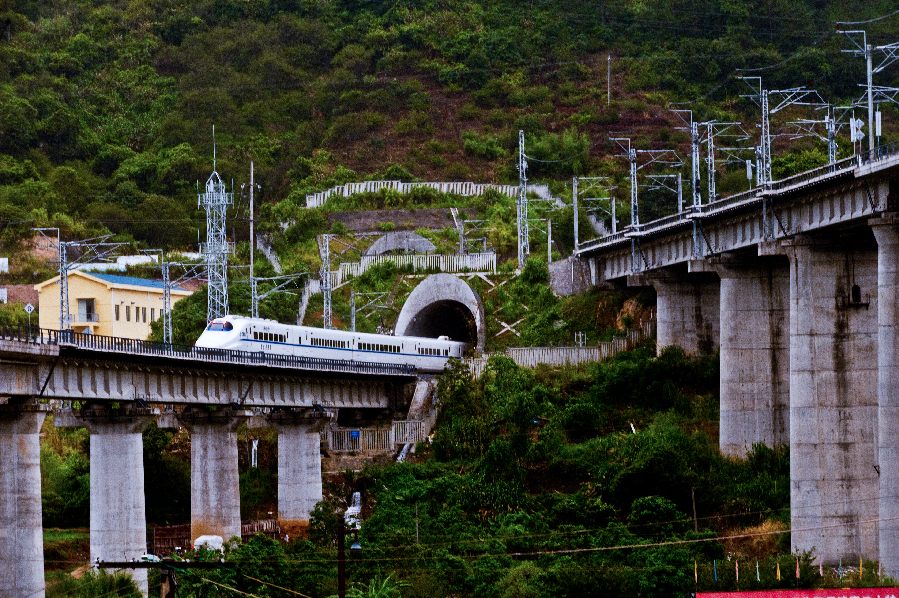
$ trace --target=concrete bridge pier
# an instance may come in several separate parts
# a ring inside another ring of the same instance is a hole
[[[850,562],[878,553],[878,501],[879,483],[875,450],[878,376],[877,253],[870,233],[839,239],[814,240],[800,235],[784,243],[790,262],[790,457],[792,546],[801,550],[815,549],[818,557],[829,563]]]
[[[213,412],[207,406],[185,409],[178,417],[178,422],[191,432],[191,541],[202,535],[219,535],[226,541],[235,536],[240,538],[241,532],[238,459],[236,429],[251,416],[250,412],[220,406]]]
[[[0,585],[3,595],[15,598],[42,598],[45,594],[43,545],[42,540],[42,516],[39,432],[47,411],[41,405],[1,405],[0,410]]]
[[[135,408],[111,409],[105,406],[93,405],[72,414],[90,432],[90,562],[103,561],[132,561],[146,553],[146,519],[142,431],[155,419],[150,409]],[[148,596],[148,578],[146,569],[127,570],[143,594]],[[70,423],[61,418],[57,425]]]
[[[278,507],[279,519],[286,524],[308,524],[311,512],[323,496],[321,471],[320,438],[321,427],[329,421],[328,414],[305,409],[275,411],[269,415],[269,421],[278,433]]]
[[[886,213],[881,218],[869,220],[878,245],[878,393],[878,448],[877,460],[879,467],[879,557],[885,574],[895,577],[899,574],[899,517],[899,425],[899,213]]]
[[[789,266],[786,257],[740,257],[730,254],[715,260],[713,264],[720,278],[720,448],[723,454],[744,457],[756,442],[769,445],[789,443]]]
[[[664,347],[672,345],[681,347],[689,354],[708,354],[714,352],[719,346],[719,303],[720,287],[718,278],[714,272],[683,273],[668,271],[646,273],[645,278],[657,293],[657,347],[660,352]]]

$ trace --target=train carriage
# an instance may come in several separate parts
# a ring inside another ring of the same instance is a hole
[[[447,338],[401,337],[282,324],[272,320],[248,318],[243,316],[230,315],[212,320],[196,342],[197,347],[212,349],[233,350],[271,354],[366,362],[414,365],[419,371],[442,371],[446,362],[451,358],[462,358],[468,344]]]

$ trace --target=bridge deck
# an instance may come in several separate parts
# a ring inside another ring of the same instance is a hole
[[[202,348],[122,338],[30,327],[0,327],[0,352],[5,353],[51,356],[77,354],[86,357],[95,352],[97,358],[111,359],[114,355],[123,361],[131,357],[148,357],[192,363],[198,366],[215,364],[277,368],[305,373],[312,372],[321,373],[358,374],[370,376],[415,377],[418,369],[413,365],[364,362],[217,349]]]
[[[702,205],[688,207],[683,211],[641,224],[628,226],[616,233],[593,239],[579,244],[575,254],[585,257],[591,257],[618,250],[631,245],[633,241],[667,235],[692,228],[694,221],[709,222],[727,218],[738,213],[761,210],[766,200],[778,205],[777,199],[784,200],[798,193],[805,193],[819,187],[841,183],[848,179],[858,179],[876,172],[899,166],[899,144],[895,143],[880,147],[871,152],[847,158],[783,179]],[[872,205],[860,216],[867,217],[886,208],[879,205]],[[853,218],[860,214],[851,214]]]

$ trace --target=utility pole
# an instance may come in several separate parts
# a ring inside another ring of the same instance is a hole
[[[611,138],[612,141],[616,141],[624,153],[620,156],[628,158],[630,169],[630,178],[631,188],[630,192],[631,206],[631,227],[639,226],[638,201],[638,194],[637,171],[642,168],[651,164],[658,162],[671,166],[677,167],[683,164],[674,151],[675,150],[637,150],[631,147],[631,142],[629,138]],[[649,160],[640,166],[637,166],[637,153],[647,154],[650,156]],[[665,156],[670,156],[672,160],[665,160]],[[627,142],[626,145],[622,142]]]
[[[701,137],[699,129],[700,123],[692,121],[692,110],[673,110],[684,122],[688,128],[679,127],[680,130],[688,130],[690,135],[691,143],[691,184],[692,206],[695,211],[701,204],[701,193],[700,189],[701,181],[701,158],[700,151]],[[685,118],[682,113],[689,115]]]
[[[801,87],[782,90],[763,90],[760,77],[741,77],[752,90],[752,94],[741,96],[753,100],[761,109],[761,136],[758,157],[757,180],[760,187],[772,182],[771,163],[772,159],[770,125],[770,114],[773,114],[790,105],[821,106],[827,104],[817,91]],[[769,104],[771,94],[784,97],[775,107],[771,108]],[[753,85],[750,81],[757,81],[757,87]]]
[[[517,204],[518,248],[518,262],[519,268],[523,268],[526,258],[529,253],[528,207],[527,192],[527,179],[526,175],[527,163],[526,156],[524,150],[524,135],[523,130],[519,130],[519,159],[518,163],[519,177],[519,196]]]
[[[631,227],[639,225],[638,200],[636,150],[631,147],[631,142],[629,138],[611,138],[612,141],[617,141],[619,146],[625,152],[621,155],[627,159],[629,163],[630,195]],[[626,147],[622,142],[627,141]]]
[[[552,251],[551,246],[552,248],[551,231],[551,220],[547,218],[547,247],[548,265],[552,263]]]
[[[169,344],[173,344],[173,333],[171,315],[171,282],[170,277],[169,262],[165,261],[162,253],[160,257],[163,282],[163,306],[162,310],[163,328],[163,342]]]
[[[250,314],[252,318],[259,318],[258,303],[259,298],[258,291],[258,281],[254,275],[255,227],[254,212],[254,192],[257,186],[254,181],[254,164],[251,160],[250,167],[249,199],[250,221],[250,229],[249,233],[250,251],[249,276],[251,289],[251,307]],[[245,186],[245,184],[241,186],[242,191]]]
[[[252,282],[253,299],[252,312],[251,316],[258,319],[258,304],[256,301],[256,283],[254,275],[254,248],[255,244],[254,231],[254,165],[251,160],[250,203],[250,278]]]
[[[106,235],[80,241],[62,241],[60,228],[33,228],[45,238],[48,244],[45,248],[57,249],[57,268],[59,276],[60,296],[60,331],[66,331],[71,329],[71,318],[69,296],[68,273],[80,263],[84,263],[90,260],[104,260],[116,249],[126,244],[123,243],[113,243],[105,242],[113,235]],[[84,250],[80,258],[72,260],[68,250],[72,248],[80,248]],[[44,231],[55,231],[55,239],[48,236]]]
[[[578,177],[574,176],[572,181],[573,195],[573,215],[574,249],[576,253],[579,243],[579,226],[578,203]]]
[[[323,326],[326,329],[332,329],[331,279],[330,266],[330,234],[321,235],[321,240],[322,246],[321,250],[323,263],[320,275],[321,277],[321,289],[323,296],[324,309],[323,318],[324,319]]]
[[[708,203],[711,203],[715,201],[716,193],[715,184],[716,186],[715,165],[714,135],[713,122],[707,123],[707,143],[708,147],[707,154],[708,178]]]
[[[873,90],[873,72],[872,47],[867,42],[865,30],[837,30],[837,32],[846,34],[848,39],[856,45],[857,50],[841,50],[844,52],[850,52],[858,56],[863,56],[866,64],[866,77],[867,99],[869,151],[873,152],[874,148],[874,113]],[[860,44],[853,36],[853,34],[860,34],[862,39]]]

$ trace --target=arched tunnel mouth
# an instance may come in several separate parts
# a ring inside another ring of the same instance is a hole
[[[433,338],[445,335],[454,341],[464,342],[476,347],[478,341],[477,326],[474,315],[466,306],[459,302],[450,300],[441,300],[428,305],[418,312],[412,319],[405,333],[406,335]]]

